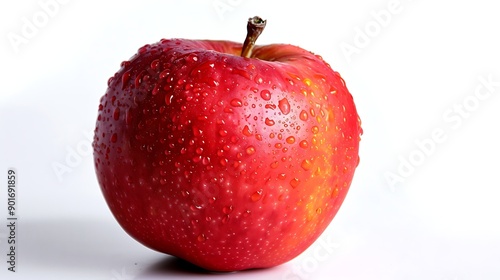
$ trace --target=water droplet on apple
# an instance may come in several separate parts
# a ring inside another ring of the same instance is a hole
[[[286,142],[289,144],[294,144],[295,142],[296,141],[294,136],[291,136],[286,138]]]
[[[224,214],[230,214],[233,210],[233,206],[231,205],[229,206],[224,206],[222,210]]]
[[[269,101],[271,98],[271,94],[269,90],[262,90],[260,93],[261,98],[267,101]]]
[[[137,76],[134,82],[136,88],[139,88],[142,82],[142,73],[138,75]]]
[[[114,120],[118,120],[120,115],[120,108],[118,107],[116,107],[113,112],[113,116]]]
[[[251,155],[255,153],[256,151],[255,147],[253,146],[249,146],[248,148],[247,146],[246,153],[249,155]]]
[[[248,125],[244,125],[246,126],[244,127],[242,132],[243,134],[244,135],[250,137],[248,136],[252,136],[252,133],[249,128]]]
[[[202,206],[200,205],[191,205],[190,208],[193,212],[194,211],[202,209]]]
[[[226,224],[229,220],[230,219],[229,215],[225,215],[222,219],[221,222],[224,224]]]
[[[256,134],[255,137],[258,141],[262,141],[263,139],[261,134]]]
[[[299,144],[300,147],[305,149],[308,148],[308,142],[306,140],[302,140]]]
[[[160,84],[156,84],[151,93],[153,94],[151,95],[157,95],[159,92],[161,87]]]
[[[310,160],[306,159],[302,161],[301,166],[305,171],[307,171],[311,169],[312,168],[312,164]]]
[[[150,68],[153,70],[158,70],[160,63],[159,59],[157,59],[153,60],[150,64]]]
[[[124,67],[128,67],[131,63],[130,61],[122,61],[120,65],[120,66],[126,68]]]
[[[283,114],[286,115],[290,113],[290,106],[289,102],[287,98],[284,98],[279,101],[278,107]]]
[[[199,242],[203,242],[206,241],[206,236],[203,234],[199,234],[201,235],[198,235],[197,239]]]
[[[165,95],[165,101],[166,105],[170,105],[172,103],[173,95],[167,95],[169,94]]]
[[[203,130],[202,130],[195,126],[192,127],[193,133],[193,135],[196,137],[198,137],[203,134]]]
[[[192,53],[188,55],[186,59],[187,61],[192,62],[198,61],[198,56],[197,58],[196,54]]]
[[[162,71],[159,75],[159,79],[163,79],[167,77],[170,73],[170,69],[166,69]]]
[[[202,160],[202,164],[206,166],[210,164],[210,157],[203,157]]]
[[[114,76],[113,76],[109,78],[107,84],[109,87],[111,84],[114,80]]]
[[[270,166],[270,167],[274,169],[278,167],[279,166],[279,162],[277,161],[275,161],[271,163]]]
[[[303,81],[307,86],[311,86],[311,80],[309,78],[305,78]]]
[[[194,163],[197,163],[201,161],[202,160],[202,156],[200,155],[193,157],[192,160]]]
[[[125,89],[125,88],[127,84],[130,79],[131,74],[130,71],[130,70],[126,71],[122,76],[122,90]]]
[[[230,102],[230,105],[234,107],[242,107],[243,104],[241,100],[237,98],[234,98],[236,99],[232,99]]]
[[[219,130],[219,135],[224,137],[225,136],[229,133],[227,132],[229,131],[223,129]]]
[[[265,119],[265,124],[269,126],[273,126],[275,123],[275,121],[268,118]]]
[[[247,70],[243,69],[238,69],[234,68],[233,67],[232,72],[245,78],[249,80],[251,79],[250,73]]]
[[[317,207],[316,212],[318,215],[322,213],[322,209],[320,208],[318,208]]]
[[[298,187],[299,183],[300,185],[300,180],[298,178],[293,178],[290,182],[290,186],[291,184],[292,188],[294,188]]]
[[[259,201],[261,199],[263,191],[261,188],[260,190],[259,190],[255,192],[251,195],[251,200],[254,202]]]
[[[276,109],[276,105],[272,104],[266,104],[265,107],[267,109],[271,109],[272,110]]]
[[[311,131],[314,133],[312,134],[317,134],[319,132],[319,128],[317,126],[313,126],[311,129]]]
[[[317,141],[318,142],[316,138],[314,136],[312,139],[312,145],[317,148],[317,143],[318,145]],[[335,150],[336,152],[336,148],[335,146]]]
[[[306,111],[304,110],[302,110],[299,115],[299,118],[303,121],[307,121],[308,117],[308,115]]]
[[[138,53],[140,54],[144,54],[146,51],[147,53],[147,51],[150,46],[151,45],[147,44],[138,49]]]
[[[246,210],[243,214],[243,217],[248,217],[251,213],[251,211],[250,210]]]

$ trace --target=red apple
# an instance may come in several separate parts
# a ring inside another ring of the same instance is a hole
[[[108,82],[109,87],[100,102],[93,146],[97,177],[106,201],[114,216],[127,233],[147,247],[181,258],[208,270],[231,271],[275,266],[291,260],[311,245],[331,222],[346,196],[359,160],[358,149],[361,132],[360,122],[353,99],[340,75],[318,56],[295,46],[282,44],[254,46],[255,40],[265,24],[259,17],[249,19],[249,34],[245,44],[223,41],[172,39],[141,47],[131,59],[122,63],[120,69]]]

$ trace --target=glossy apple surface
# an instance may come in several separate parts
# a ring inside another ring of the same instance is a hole
[[[179,257],[208,270],[229,271],[276,266],[292,259],[309,247],[331,222],[346,196],[359,160],[358,149],[361,132],[360,122],[353,99],[340,75],[319,57],[298,47],[280,44],[255,47],[250,58],[240,57],[242,44],[225,41],[163,40],[155,44],[143,46],[129,61],[123,62],[118,72],[109,80],[108,89],[100,102],[93,146],[97,177],[106,201],[115,218],[128,234],[149,248]]]

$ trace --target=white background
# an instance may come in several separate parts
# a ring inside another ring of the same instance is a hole
[[[205,278],[244,279],[414,279],[440,280],[500,279],[500,190],[499,165],[500,46],[498,6],[487,0],[461,1],[400,0],[328,1],[209,0],[205,1],[60,1],[41,0],[37,1],[1,1],[0,9],[0,279],[201,279]],[[102,197],[94,173],[89,141],[95,124],[99,99],[105,92],[107,79],[118,70],[120,62],[129,58],[140,46],[166,38],[243,40],[247,18],[256,15],[268,19],[268,24],[258,43],[292,43],[319,54],[341,73],[354,97],[364,128],[360,152],[361,160],[349,194],[339,213],[321,239],[301,256],[276,268],[228,274],[206,274],[144,247],[126,235],[113,219]],[[17,273],[7,272],[7,168],[16,168],[18,175]],[[42,3],[58,3],[47,10]],[[430,140],[437,133],[442,136]]]

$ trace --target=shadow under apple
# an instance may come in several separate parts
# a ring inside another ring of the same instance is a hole
[[[164,276],[190,276],[190,278],[203,278],[212,277],[214,278],[229,277],[233,279],[255,279],[259,273],[260,274],[259,278],[262,279],[262,274],[276,275],[283,268],[278,267],[258,269],[252,269],[240,271],[226,272],[222,272],[210,271],[202,268],[180,258],[168,255],[166,255],[150,266],[145,268],[142,273],[138,275],[137,279],[147,279]]]

